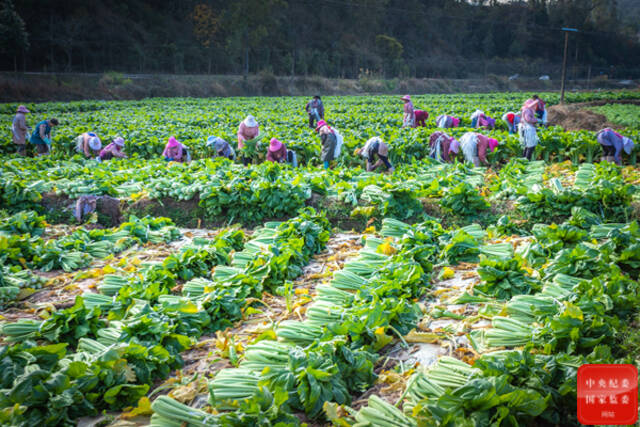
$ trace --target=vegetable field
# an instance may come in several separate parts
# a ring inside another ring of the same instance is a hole
[[[502,142],[485,169],[460,163],[444,164],[428,158],[428,137],[435,129],[435,116],[446,113],[462,117],[462,127],[450,133],[460,137],[477,107],[498,120],[505,111],[516,111],[526,97],[522,94],[416,96],[414,105],[431,113],[426,128],[403,129],[400,100],[390,97],[332,97],[324,98],[327,120],[344,134],[346,147],[332,170],[321,168],[319,138],[306,125],[303,98],[185,99],[33,104],[31,122],[55,115],[62,124],[53,132],[53,156],[27,159],[14,155],[10,137],[0,141],[0,425],[229,426],[489,426],[576,425],[577,368],[586,363],[639,364],[640,250],[640,167],[635,165],[638,148],[624,157],[625,167],[599,162],[601,148],[590,131],[567,132],[557,126],[541,130],[535,161],[522,160],[518,138],[508,134],[503,123],[489,133]],[[234,144],[237,125],[248,112],[256,116],[267,142],[273,135],[299,153],[301,167],[262,162],[267,144],[248,147],[244,154],[254,160],[250,166],[210,157],[204,142],[209,135],[221,136]],[[96,131],[104,140],[121,134],[131,158],[98,163],[73,154],[72,138],[85,131]],[[366,172],[352,151],[377,134],[389,143],[395,170],[391,175]],[[69,212],[83,194],[118,198],[118,217],[107,217],[99,208],[80,224]],[[640,143],[640,118],[631,106],[605,105],[603,114],[618,114],[621,132]],[[167,163],[159,157],[164,144],[171,134],[191,148],[194,160],[188,164]],[[569,94],[570,102],[640,98],[639,92]],[[8,124],[16,105],[0,105],[3,121]],[[557,96],[540,94],[552,104]]]

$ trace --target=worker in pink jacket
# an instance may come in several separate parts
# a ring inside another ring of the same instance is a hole
[[[259,125],[253,115],[249,115],[240,123],[237,134],[238,142],[238,147],[239,153],[244,148],[245,142],[252,141],[256,139],[260,136]],[[243,156],[242,161],[245,166],[251,162],[251,159]]]
[[[410,95],[406,95],[400,98],[404,101],[403,112],[403,128],[407,127],[411,127],[411,128],[415,127],[416,120],[414,107],[411,101]]]

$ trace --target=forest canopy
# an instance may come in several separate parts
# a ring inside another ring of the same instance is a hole
[[[564,37],[561,27],[574,27],[581,31],[570,38],[569,59],[577,78],[589,72],[627,78],[640,76],[639,9],[633,0],[530,0],[526,1],[440,0],[210,0],[136,0],[53,0],[45,2],[34,0],[2,0],[0,12],[0,63],[4,71],[89,72],[119,71],[133,73],[195,73],[236,74],[266,72],[281,75],[312,75],[353,78],[369,75],[387,77],[444,77],[461,78],[484,74],[557,75],[562,58]]]

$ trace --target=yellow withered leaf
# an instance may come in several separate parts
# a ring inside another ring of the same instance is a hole
[[[390,256],[396,253],[397,249],[391,245],[390,241],[385,241],[385,242],[378,246],[378,251],[385,255]]]
[[[138,416],[146,415],[150,415],[154,412],[151,409],[151,403],[149,397],[144,396],[139,399],[137,406],[128,412],[124,412],[121,416],[126,419],[134,418]]]
[[[422,332],[418,332],[413,328],[404,338],[406,342],[413,343],[434,343],[439,340],[439,336],[434,333]]]
[[[453,278],[455,275],[455,271],[449,267],[444,267],[440,274],[440,278],[443,280],[447,280]]]

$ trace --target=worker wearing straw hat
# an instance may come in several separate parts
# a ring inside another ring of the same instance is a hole
[[[127,156],[124,150],[125,143],[123,137],[115,137],[113,141],[100,151],[99,157],[101,161],[110,160],[114,158],[126,158]]]
[[[630,154],[634,147],[634,143],[630,138],[622,136],[622,135],[610,128],[604,128],[597,133],[597,140],[603,148],[603,156],[602,161],[614,162],[619,165],[623,164],[621,156],[623,150],[628,154]]]
[[[74,139],[75,147],[75,151],[83,155],[87,158],[94,158],[98,156],[100,151],[102,147],[102,144],[100,139],[95,132],[85,132]]]
[[[20,105],[17,109],[17,111],[12,123],[12,129],[13,141],[17,148],[17,153],[23,156],[26,155],[26,139],[30,128],[27,124],[25,114],[31,113],[24,105]]]
[[[231,160],[235,160],[236,155],[234,150],[227,141],[220,137],[213,136],[209,136],[206,143],[206,146],[214,150],[213,158],[219,157],[223,157],[227,158]]]
[[[405,95],[401,98],[404,103],[403,110],[403,128],[407,127],[411,127],[411,128],[415,127],[416,120],[414,107],[411,99],[410,95]]]

